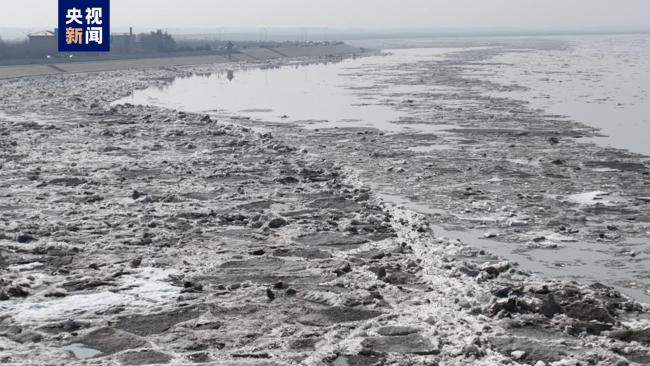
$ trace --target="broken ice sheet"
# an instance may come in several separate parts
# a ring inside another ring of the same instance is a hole
[[[591,192],[586,192],[567,196],[567,200],[570,202],[575,203],[582,205],[594,205],[598,204],[609,205],[613,205],[625,203],[627,200],[618,194],[604,191],[589,191]]]
[[[132,307],[146,307],[159,303],[163,303],[175,297],[178,293],[179,289],[168,282],[169,275],[175,273],[174,271],[152,268],[143,268],[142,270],[131,275],[122,276],[119,286],[124,290],[77,294],[58,299],[42,301],[36,299],[29,301],[12,300],[0,303],[0,310],[5,311],[13,310],[13,320],[26,323],[54,320],[69,317],[74,314],[90,314],[103,311],[113,306],[127,304]]]

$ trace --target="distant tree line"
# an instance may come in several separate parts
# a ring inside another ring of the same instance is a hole
[[[172,35],[168,33],[161,30],[157,30],[157,31],[149,33],[144,33],[139,35],[139,40],[141,49],[145,51],[152,52],[173,52],[177,51],[177,44]]]
[[[337,44],[341,42],[297,42],[257,41],[239,41],[234,44],[228,40],[214,39],[201,39],[182,37],[178,41],[168,32],[161,30],[139,34],[128,41],[124,40],[125,35],[118,35],[120,41],[112,47],[114,55],[144,54],[182,52],[209,52],[213,51],[230,52],[234,49],[242,49],[252,47],[276,47],[289,45],[294,46],[306,46],[318,44]],[[55,36],[51,40],[51,46],[45,47],[52,50],[45,51],[41,48],[31,45],[28,40],[20,41],[3,41],[0,36],[0,61],[5,60],[41,59],[47,56],[57,57]]]
[[[177,43],[173,36],[166,31],[159,30],[152,32],[139,34],[133,38],[128,48],[116,46],[113,53],[120,54],[137,54],[142,53],[146,54],[159,53],[209,51],[213,49],[211,45],[204,43]],[[57,57],[56,46],[57,39],[52,38],[51,42],[51,47],[52,51],[45,51],[26,40],[20,41],[5,41],[0,38],[0,60],[41,59],[48,55],[53,57]]]
[[[38,52],[30,49],[29,46],[28,41],[17,41],[11,42],[5,41],[0,38],[0,59],[17,59],[35,57],[39,57]]]

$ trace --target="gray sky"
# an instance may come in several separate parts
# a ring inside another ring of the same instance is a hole
[[[603,27],[610,28],[650,28],[650,0],[349,0],[345,1],[339,0],[111,0],[112,8],[111,15],[113,28],[123,26],[173,28],[195,27],[206,28],[237,27],[263,28],[275,27],[382,28],[472,28],[571,29]],[[57,0],[0,0],[0,27],[55,27]]]

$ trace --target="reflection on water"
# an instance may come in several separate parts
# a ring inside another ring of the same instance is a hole
[[[378,56],[343,60],[337,63],[297,64],[250,69],[236,72],[228,71],[224,74],[178,78],[168,86],[137,91],[131,96],[116,102],[159,106],[199,113],[208,113],[225,116],[245,116],[270,122],[301,122],[312,128],[349,127],[373,127],[389,131],[402,131],[405,127],[391,123],[406,115],[389,106],[380,104],[370,93],[364,94],[364,90],[377,88],[376,82],[365,71],[389,65],[440,58],[447,53],[458,49],[429,49],[396,50],[389,56]],[[418,130],[432,131],[433,126],[423,125],[409,125]],[[394,91],[407,92],[407,88],[403,86]]]
[[[404,111],[397,111],[389,105],[382,104],[380,98],[386,95],[375,92],[398,93],[417,93],[450,91],[435,85],[396,85],[378,79],[373,71],[388,66],[392,67],[439,59],[452,52],[477,48],[425,48],[390,50],[391,55],[349,59],[337,63],[297,64],[282,66],[272,64],[235,73],[231,70],[221,74],[176,79],[167,87],[136,91],[133,95],[116,102],[160,106],[200,113],[209,113],[222,116],[242,115],[267,122],[299,122],[310,128],[351,127],[374,127],[390,132],[402,131],[405,127],[390,123],[410,116]],[[529,87],[528,91],[505,92],[503,96],[529,101],[532,107],[543,109],[550,113],[566,115],[575,120],[601,129],[606,137],[595,139],[598,143],[650,155],[650,47],[650,35],[630,35],[626,36],[587,36],[553,37],[573,45],[570,49],[550,48],[525,51],[520,45],[515,52],[508,52],[489,60],[481,70],[469,73],[505,85],[515,84]],[[430,124],[410,124],[415,130],[432,133],[440,130]]]

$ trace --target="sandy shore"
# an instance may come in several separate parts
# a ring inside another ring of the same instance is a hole
[[[428,217],[386,204],[356,171],[342,165],[338,156],[343,153],[361,160],[367,150],[330,152],[322,135],[307,144],[283,128],[272,134],[255,132],[236,119],[227,120],[151,107],[110,106],[110,102],[142,87],[163,85],[173,77],[221,71],[236,65],[220,64],[208,66],[58,75],[0,81],[0,220],[0,361],[11,364],[83,364],[356,365],[492,365],[496,364],[563,365],[593,364],[614,365],[648,362],[650,331],[629,320],[647,313],[647,308],[606,286],[542,280],[515,265],[456,240],[438,237]],[[390,143],[377,133],[357,131],[350,140],[377,138],[377,145]],[[549,138],[533,135],[531,142]]]

